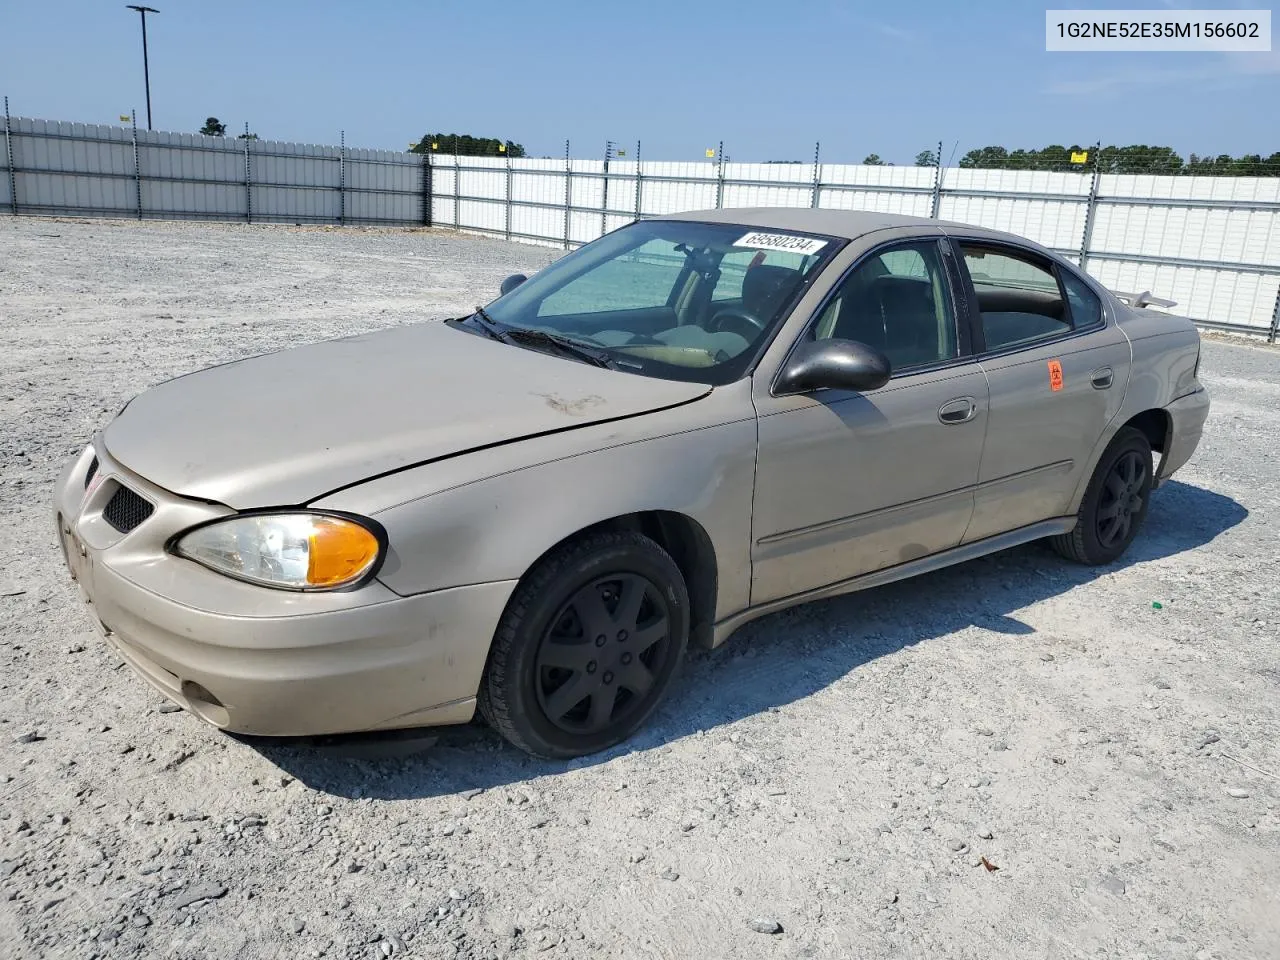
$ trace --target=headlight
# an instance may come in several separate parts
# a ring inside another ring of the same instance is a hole
[[[244,515],[201,526],[181,536],[173,546],[175,552],[227,576],[270,587],[297,590],[328,590],[353,585],[372,573],[380,557],[385,538],[379,526],[371,521],[329,514],[300,512],[294,513]]]

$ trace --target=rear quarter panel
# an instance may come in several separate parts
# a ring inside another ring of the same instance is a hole
[[[1186,318],[1151,310],[1131,308],[1116,299],[1110,303],[1119,327],[1130,341],[1132,353],[1132,366],[1124,397],[1117,415],[1109,422],[1092,453],[1089,464],[1075,492],[1071,506],[1072,513],[1078,509],[1097,462],[1117,432],[1134,417],[1148,410],[1162,409],[1177,399],[1201,388],[1195,374],[1200,350],[1200,336],[1192,321]]]
[[[1200,335],[1190,319],[1149,310],[1137,310],[1120,305],[1120,326],[1132,344],[1134,365],[1125,406],[1127,410],[1132,403],[1146,403],[1145,409],[1165,406],[1174,400],[1198,389],[1195,370],[1200,348]]]

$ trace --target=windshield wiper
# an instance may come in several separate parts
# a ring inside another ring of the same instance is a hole
[[[485,322],[480,324],[476,324],[475,328],[479,330],[491,338],[505,343],[509,342],[504,335],[504,329],[499,324],[490,317],[483,307],[476,307],[475,312],[472,316],[478,316]]]
[[[567,355],[599,367],[614,368],[616,363],[606,352],[592,348],[569,338],[541,330],[515,327],[506,329],[503,333],[508,340],[525,343],[550,345]]]
[[[542,330],[505,325],[493,319],[483,307],[477,306],[474,315],[482,321],[477,327],[492,338],[507,343],[551,346],[562,353],[587,363],[606,368],[616,368],[616,363],[606,352],[594,349],[573,339]]]

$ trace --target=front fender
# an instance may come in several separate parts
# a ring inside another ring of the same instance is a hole
[[[606,520],[641,511],[660,510],[683,514],[698,522],[710,537],[718,568],[717,620],[748,605],[750,578],[750,527],[756,444],[756,423],[746,380],[678,409],[507,445],[377,479],[323,499],[313,506],[346,510],[374,517],[388,530],[389,552],[377,578],[397,594],[410,595],[462,585],[518,579],[549,549],[572,534]]]

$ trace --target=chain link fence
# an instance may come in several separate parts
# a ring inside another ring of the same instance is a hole
[[[1133,172],[1173,169],[1164,153],[1093,151],[1091,160],[1077,165],[1068,158],[968,155],[959,166],[941,166],[941,144],[930,166],[825,163],[816,144],[811,160],[757,163],[730,161],[722,143],[701,161],[643,161],[640,146],[608,144],[598,159],[574,157],[568,140],[560,157],[459,156],[446,141],[423,153],[349,148],[343,135],[337,147],[138,130],[137,126],[105,126],[11,117],[5,100],[5,175],[0,182],[0,213],[259,222],[437,226],[570,250],[637,219],[685,210],[755,206],[817,207],[898,213],[987,226],[1024,236],[1071,258],[1112,289],[1151,293],[1178,302],[1175,310],[1210,328],[1276,339],[1280,321],[1280,171],[1261,159],[1193,158],[1182,173]]]

